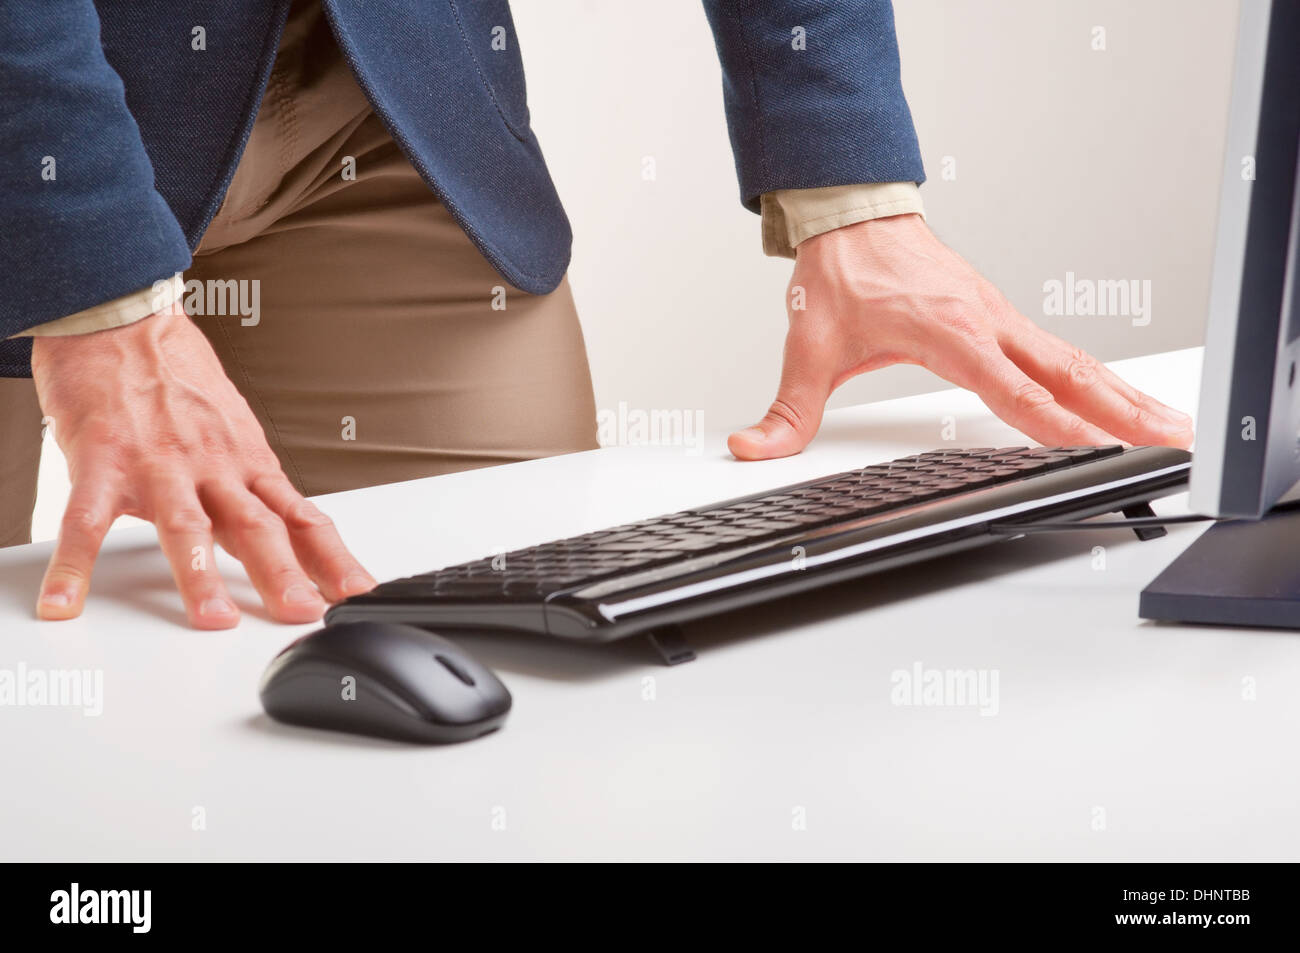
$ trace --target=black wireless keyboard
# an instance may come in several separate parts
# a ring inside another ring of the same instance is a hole
[[[601,642],[664,627],[1007,537],[1005,528],[1018,522],[1080,519],[1103,513],[1149,514],[1148,501],[1184,490],[1190,465],[1189,453],[1171,448],[1106,446],[1061,448],[984,448],[924,453],[761,493],[586,534],[390,582],[334,606],[325,617],[330,622],[370,619],[405,622],[440,629],[503,628]]]

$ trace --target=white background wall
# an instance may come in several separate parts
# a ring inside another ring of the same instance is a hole
[[[905,84],[931,180],[922,190],[932,228],[1000,285],[1020,310],[1106,360],[1197,344],[1202,337],[1236,13],[1234,0],[895,0]],[[588,341],[599,406],[700,410],[710,430],[745,424],[761,415],[775,390],[785,324],[784,293],[791,263],[761,256],[757,217],[741,208],[724,122],[719,71],[710,32],[698,0],[514,0],[514,15],[528,73],[530,111],[577,234],[571,274]],[[1152,321],[1139,329],[1126,318],[1043,318],[1043,283],[1068,272],[1091,278],[1151,280]],[[833,400],[840,405],[946,386],[919,368],[894,368],[848,383]],[[34,536],[53,538],[67,489],[62,460],[47,442]],[[944,156],[955,159],[955,181],[939,176]],[[1095,26],[1105,28],[1106,50],[1092,50]],[[655,159],[656,179],[641,178],[645,156]],[[808,55],[835,37],[808,36]]]

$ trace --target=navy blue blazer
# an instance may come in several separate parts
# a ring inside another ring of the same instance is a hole
[[[198,5],[162,0],[6,0],[0,4],[0,338],[149,286],[187,266],[233,175],[270,73],[290,0],[212,0]],[[554,290],[570,262],[571,229],[530,125],[523,71],[507,0],[322,0],[335,35],[373,108],[416,169],[503,278],[527,293]],[[722,64],[726,113],[744,204],[757,211],[759,195],[772,189],[924,179],[916,138],[901,86],[890,0],[704,0]],[[0,341],[0,376],[29,376],[30,339]],[[193,27],[206,30],[206,51],[192,49]],[[507,30],[505,50],[492,49],[495,27]],[[798,26],[804,30],[806,49],[795,49]]]

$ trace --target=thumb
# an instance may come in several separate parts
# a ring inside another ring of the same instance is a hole
[[[832,390],[829,368],[823,367],[812,352],[795,351],[788,343],[778,393],[767,413],[757,424],[731,434],[727,448],[740,460],[758,460],[788,456],[801,452],[819,430],[827,400]]]

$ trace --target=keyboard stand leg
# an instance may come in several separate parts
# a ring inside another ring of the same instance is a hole
[[[681,627],[676,625],[670,625],[651,630],[647,636],[649,641],[658,653],[665,664],[671,666],[695,660],[696,656],[694,651],[685,640]]]
[[[1122,515],[1126,518],[1154,517],[1156,515],[1148,503],[1140,503],[1121,509]],[[1144,541],[1163,537],[1167,535],[1167,530],[1163,527],[1155,526],[1151,527],[1134,528],[1134,532],[1138,539]]]

